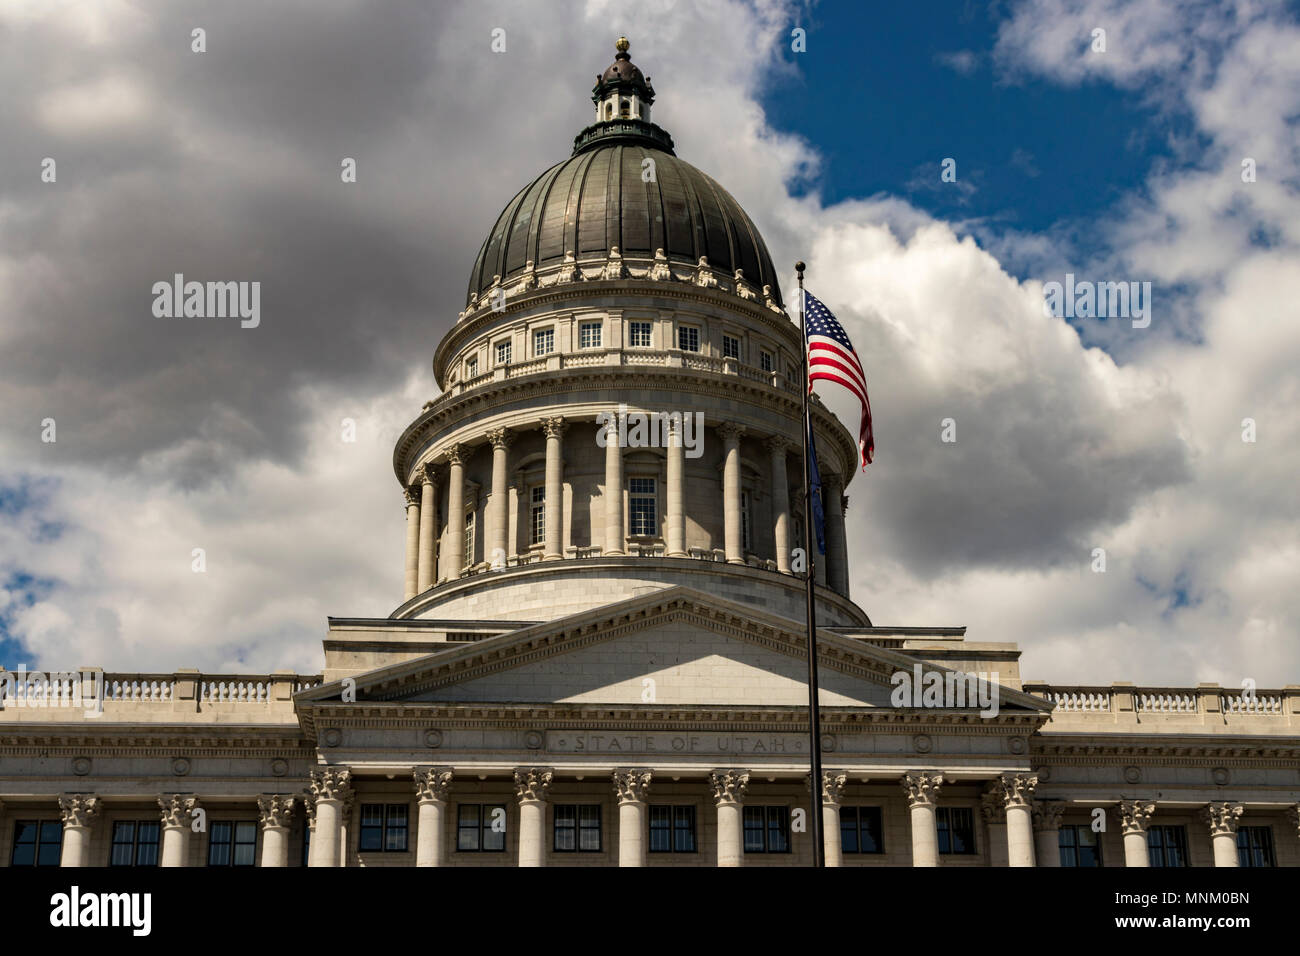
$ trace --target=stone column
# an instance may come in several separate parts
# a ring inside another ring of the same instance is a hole
[[[508,527],[508,449],[513,436],[507,428],[497,428],[486,433],[493,450],[491,490],[487,508],[487,530],[485,558],[494,569],[504,568],[509,555],[507,533]]]
[[[1035,855],[1037,867],[1060,867],[1059,836],[1060,823],[1066,804],[1061,801],[1040,801],[1035,801],[1031,809],[1035,839]]]
[[[1004,799],[1006,818],[1008,867],[1033,867],[1035,863],[1031,806],[1033,794],[1039,779],[1034,775],[1010,773],[1002,775],[996,783]]]
[[[517,768],[514,772],[514,780],[520,811],[520,825],[518,855],[518,866],[523,867],[545,867],[546,855],[545,810],[546,806],[546,796],[555,774],[551,768],[533,767],[529,768]]]
[[[842,842],[840,822],[840,802],[847,780],[847,775],[844,771],[832,770],[823,770],[821,792],[824,855],[826,867],[840,867],[842,863]],[[811,773],[804,779],[811,791]]]
[[[605,539],[603,555],[623,555],[626,551],[626,538],[624,526],[623,493],[623,451],[619,443],[618,421],[617,417],[606,430],[605,465]]]
[[[352,798],[351,771],[339,768],[325,768],[312,772],[310,786],[315,802],[316,825],[311,844],[309,865],[313,867],[337,867],[340,862],[344,808]]]
[[[57,799],[63,822],[62,851],[60,865],[64,867],[80,867],[92,865],[89,859],[89,848],[92,821],[98,816],[102,805],[99,796],[87,794],[63,794]]]
[[[351,845],[350,824],[352,820],[355,796],[355,791],[349,789],[339,808],[338,846],[337,867],[347,867],[349,863],[349,849]]]
[[[158,803],[161,810],[161,836],[160,867],[188,867],[188,849],[195,811],[200,808],[199,799],[192,794],[159,794]]]
[[[1007,817],[1005,798],[995,781],[980,796],[980,810],[985,823],[987,838],[988,866],[993,867],[1008,867]]]
[[[749,771],[742,769],[721,769],[710,772],[709,782],[717,810],[717,867],[743,867],[743,804],[750,776]]]
[[[545,537],[543,561],[563,559],[562,541],[563,481],[562,438],[566,426],[562,417],[543,419],[542,425],[546,440],[545,479]]]
[[[686,557],[684,493],[684,452],[682,423],[679,418],[670,417],[668,446],[666,450],[666,515],[667,519],[666,540],[666,557]]]
[[[1148,801],[1125,800],[1119,802],[1116,812],[1121,824],[1125,855],[1125,866],[1130,867],[1150,867],[1147,840],[1147,828],[1156,808],[1156,803]]]
[[[724,443],[723,505],[724,509],[724,544],[727,563],[744,564],[744,557],[742,542],[742,505],[740,451],[740,437],[744,432],[743,428],[733,423],[724,423],[716,428]]]
[[[1239,860],[1236,838],[1239,821],[1244,812],[1244,805],[1226,802],[1213,802],[1202,809],[1202,818],[1208,825],[1212,841],[1215,867],[1239,867]]]
[[[614,769],[612,776],[619,809],[619,867],[642,867],[646,865],[647,845],[648,810],[645,799],[652,777],[652,771],[644,768]]]
[[[840,594],[848,596],[848,566],[844,511],[843,480],[838,474],[830,473],[824,477],[823,494],[825,506],[825,522],[827,579],[830,588]]]
[[[431,464],[425,464],[418,473],[421,487],[417,582],[417,593],[422,593],[436,583],[437,573],[434,533],[437,522],[436,491],[436,478]]]
[[[453,768],[448,767],[415,768],[413,773],[418,801],[418,812],[416,862],[417,867],[445,866],[444,846],[445,814],[450,787],[454,776]]]
[[[459,578],[465,562],[465,526],[463,445],[454,445],[447,451],[449,468],[448,483],[448,533],[447,578],[454,581]]]
[[[937,867],[939,863],[936,814],[937,801],[943,778],[940,773],[929,771],[914,771],[903,776],[900,782],[907,797],[911,816],[913,867]]]
[[[259,821],[262,829],[262,844],[261,867],[288,867],[290,827],[296,798],[292,795],[280,794],[262,794],[258,798]]]
[[[789,506],[789,488],[786,464],[787,452],[792,442],[781,436],[774,436],[767,441],[766,445],[771,454],[771,470],[774,523],[773,527],[775,560],[779,572],[789,574],[791,567],[790,521]]]
[[[409,600],[418,593],[418,574],[420,519],[420,495],[411,488],[407,488],[404,493],[406,502],[406,519],[407,523],[404,588],[404,601]]]

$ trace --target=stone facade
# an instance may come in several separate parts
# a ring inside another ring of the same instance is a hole
[[[743,260],[766,278],[772,267],[761,239],[735,203],[702,194],[719,186],[674,160],[674,185],[644,179],[664,248],[590,249],[581,222],[610,223],[581,204],[598,202],[600,188],[572,194],[575,250],[531,260],[529,252],[569,242],[565,215],[553,236],[517,213],[534,187],[511,203],[481,251],[467,303],[432,364],[441,391],[400,437],[392,458],[407,522],[401,556],[402,601],[386,619],[331,618],[321,674],[0,673],[0,863],[316,866],[753,866],[812,862],[809,814],[821,813],[829,866],[1298,865],[1300,851],[1300,686],[1246,692],[1227,688],[1069,687],[1022,680],[1018,647],[967,638],[964,627],[877,628],[849,595],[849,549],[842,518],[858,455],[852,436],[816,401],[812,407],[828,542],[813,564],[819,628],[823,779],[810,781],[806,707],[800,337],[774,284],[745,275]],[[594,96],[598,121],[580,134],[568,176],[604,174],[630,217],[627,147],[671,156],[671,138],[648,120],[653,93],[621,47]],[[688,244],[672,232],[702,217]],[[550,203],[560,173],[541,177]],[[673,188],[700,192],[675,207]]]

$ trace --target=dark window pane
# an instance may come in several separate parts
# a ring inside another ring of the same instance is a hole
[[[504,805],[491,805],[484,807],[483,820],[483,846],[486,851],[503,851],[506,845],[505,840],[506,836],[505,827],[506,814]]]
[[[858,817],[857,808],[851,807],[841,808],[840,817],[841,843],[842,852],[849,853],[859,853],[858,824]]]

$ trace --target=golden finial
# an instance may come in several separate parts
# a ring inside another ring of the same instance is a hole
[[[625,36],[620,36],[616,43],[616,49],[620,52],[626,52],[629,48],[630,44],[628,40]]]

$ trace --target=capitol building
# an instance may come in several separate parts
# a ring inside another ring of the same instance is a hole
[[[802,345],[795,302],[751,217],[717,181],[677,156],[672,136],[652,119],[655,92],[623,41],[592,91],[593,113],[567,156],[510,197],[476,253],[464,302],[432,358],[439,393],[404,430],[393,451],[394,507],[405,507],[406,538],[393,542],[394,609],[386,618],[330,617],[321,673],[0,673],[0,864],[16,866],[804,866],[813,861],[811,813],[820,813],[831,866],[1288,866],[1300,864],[1300,687],[1059,686],[1031,679],[1016,645],[954,626],[878,626],[852,596],[844,509],[858,465],[857,439],[816,399],[810,408],[822,480],[826,551],[814,561],[821,705],[821,780],[809,779],[801,424]],[[958,701],[941,692],[966,683],[982,692]]]

